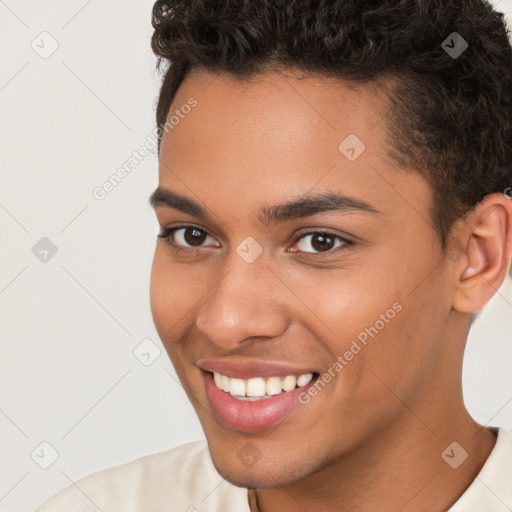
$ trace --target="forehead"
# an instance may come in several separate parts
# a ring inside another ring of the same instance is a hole
[[[379,129],[373,130],[387,114],[387,100],[376,84],[372,83],[357,86],[353,83],[323,76],[306,76],[286,71],[265,73],[243,80],[227,74],[212,74],[201,71],[193,71],[180,86],[168,113],[170,117],[193,97],[197,100],[199,108],[194,108],[194,117],[199,118],[192,129],[197,129],[200,120],[206,133],[213,122],[218,129],[225,129],[232,124],[251,130],[255,135],[266,131],[291,145],[294,136],[320,132],[338,137],[349,131],[372,138],[369,143],[381,133]],[[170,134],[164,134],[164,139],[170,138]]]
[[[354,86],[329,77],[306,77],[298,80],[297,75],[268,73],[243,81],[226,74],[217,75],[196,71],[183,81],[171,106],[168,119],[173,115],[180,120],[163,136],[160,157],[160,185],[199,199],[206,203],[229,197],[229,205],[222,204],[226,214],[259,209],[263,203],[273,204],[309,191],[345,193],[354,197],[366,198],[384,212],[399,207],[410,210],[414,203],[426,213],[428,204],[425,192],[426,182],[416,173],[404,172],[387,156],[386,127],[387,102],[375,86]],[[197,103],[193,109],[183,108],[192,99]],[[402,201],[405,194],[410,200]]]

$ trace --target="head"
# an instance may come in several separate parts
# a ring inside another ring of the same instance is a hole
[[[269,487],[290,483],[321,471],[388,431],[411,427],[417,419],[411,410],[429,411],[432,426],[443,421],[452,405],[461,401],[461,359],[473,316],[490,300],[505,278],[512,258],[512,52],[502,16],[483,1],[323,1],[318,4],[299,0],[178,1],[156,1],[153,12],[153,49],[166,66],[156,112],[159,131],[159,189],[151,198],[163,231],[156,245],[151,284],[151,305],[156,328],[204,428],[214,464],[222,475],[239,486]],[[313,373],[314,379],[301,390],[291,392],[300,405],[275,405],[287,412],[275,422],[230,421],[230,405],[211,405],[212,369],[227,376]],[[459,37],[469,44],[459,55],[449,52],[462,49]],[[306,435],[308,447],[296,449]],[[257,461],[248,465],[244,452]]]

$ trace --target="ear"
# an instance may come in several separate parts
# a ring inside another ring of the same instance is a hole
[[[512,201],[506,194],[494,193],[487,196],[475,206],[463,220],[458,223],[457,236],[452,238],[452,242],[460,248],[459,255],[453,266],[454,288],[453,306],[455,310],[464,313],[474,313],[483,308],[495,294],[506,278],[512,257]]]

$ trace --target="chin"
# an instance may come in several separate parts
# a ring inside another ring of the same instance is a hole
[[[230,467],[230,472],[224,468],[215,466],[220,475],[227,481],[235,486],[250,489],[267,489],[279,487],[291,484],[303,478],[294,478],[290,475],[283,475],[274,473],[270,474],[263,469],[256,472],[252,469],[235,470]]]
[[[272,459],[264,462],[263,457],[251,467],[244,465],[238,458],[235,453],[231,453],[227,458],[224,452],[218,457],[214,449],[210,451],[213,463],[218,473],[226,480],[230,483],[238,487],[253,489],[262,489],[279,487],[292,484],[301,480],[315,473],[321,469],[308,465],[303,461],[292,460],[288,461]]]

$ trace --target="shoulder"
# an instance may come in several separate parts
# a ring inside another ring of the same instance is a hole
[[[490,455],[474,481],[457,502],[450,508],[448,512],[472,512],[476,510],[484,510],[488,512],[506,512],[512,509],[512,431],[502,428],[490,428],[497,436],[496,443]]]
[[[100,510],[110,511],[135,512],[146,510],[157,512],[217,510],[243,512],[248,511],[247,498],[247,490],[233,486],[224,480],[216,471],[211,460],[206,442],[199,441],[179,446],[168,451],[148,455],[124,464],[99,471],[81,479],[66,488],[45,502],[36,512],[96,512]]]

